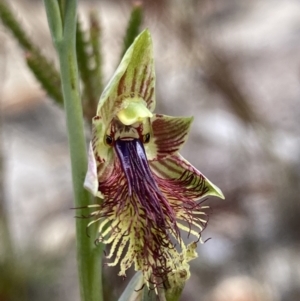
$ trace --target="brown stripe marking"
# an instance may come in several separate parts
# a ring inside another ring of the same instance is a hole
[[[159,172],[162,175],[166,178],[170,178],[169,171],[170,171],[176,174],[178,179],[182,173],[182,171],[180,170],[178,170],[178,166],[175,165],[175,167],[174,167],[174,163],[172,162],[170,162],[170,158],[167,159],[158,161],[156,162],[160,165],[156,166],[155,165],[157,164],[154,164],[155,167]],[[165,170],[161,167],[166,167],[164,168],[168,170],[168,172],[163,171]],[[173,163],[173,166],[172,164]]]
[[[144,94],[144,99],[145,99],[148,93],[149,88],[151,83],[153,80],[152,72],[151,72],[152,70],[150,69],[149,75],[146,82],[146,88]]]
[[[168,120],[168,121],[161,119],[156,119],[153,123],[153,129],[155,138],[155,143],[157,147],[158,156],[162,156],[164,154],[172,153],[178,150],[183,143],[188,133],[187,131],[189,127],[188,124],[186,124],[177,119],[173,120]]]
[[[149,66],[145,65],[144,69],[141,75],[142,76],[142,80],[139,92],[139,94],[142,94],[142,91],[144,88],[145,81],[147,72],[147,67]]]
[[[136,84],[137,73],[137,69],[135,67],[134,71],[132,83],[131,90],[131,92],[135,92]]]
[[[119,82],[118,88],[117,92],[118,90],[118,96],[123,94],[125,90],[125,82],[124,84],[126,77],[127,71],[127,69],[121,78]]]
[[[148,105],[149,107],[152,102],[153,102],[152,98],[154,91],[154,87],[152,87],[150,91],[150,93],[147,99],[146,100],[146,101]]]

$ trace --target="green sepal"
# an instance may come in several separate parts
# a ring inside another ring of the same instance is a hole
[[[126,108],[123,104],[130,99],[142,98],[148,109],[153,112],[155,105],[155,95],[154,91],[155,85],[155,77],[153,57],[152,40],[149,31],[146,29],[137,37],[124,56],[119,66],[108,84],[101,95],[97,111],[97,115],[101,116],[105,125],[107,126],[115,115],[116,116],[119,111]]]
[[[182,190],[178,190],[178,197],[180,200],[181,196],[187,195],[189,199],[194,199],[195,201],[201,198],[209,196],[215,196],[224,199],[224,196],[221,190],[209,180],[198,170],[190,163],[179,154],[177,153],[173,155],[159,160],[154,160],[149,163],[153,171],[158,175],[163,178],[170,179],[176,179],[178,187],[182,186]],[[181,178],[185,174],[185,180]]]

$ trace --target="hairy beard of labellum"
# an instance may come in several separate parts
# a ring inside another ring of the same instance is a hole
[[[158,185],[165,196],[168,200],[171,207],[176,214],[177,222],[177,227],[182,230],[188,233],[188,236],[192,235],[197,237],[197,243],[201,238],[201,232],[206,228],[208,221],[209,215],[204,211],[210,207],[202,204],[208,199],[205,199],[200,202],[196,202],[191,198],[192,193],[187,189],[186,190],[181,187],[185,186],[188,187],[192,182],[204,193],[206,192],[205,183],[204,179],[200,178],[195,179],[193,175],[187,170],[177,179],[170,179],[162,178],[156,175],[154,175],[155,180]]]
[[[143,145],[139,139],[125,140],[120,139],[116,141],[115,149],[119,159],[123,171],[126,177],[127,181],[128,194],[129,198],[134,199],[139,203],[144,210],[148,220],[153,221],[153,226],[162,230],[174,232],[179,236],[179,232],[177,228],[175,215],[168,201],[159,189],[157,184],[149,167],[148,162]]]
[[[166,263],[173,258],[175,253],[175,247],[171,241],[171,236],[181,243],[180,233],[176,221],[176,216],[168,201],[159,188],[150,169],[142,142],[138,139],[124,140],[118,139],[115,143],[114,147],[118,158],[115,162],[115,166],[111,175],[106,181],[99,183],[99,190],[104,194],[104,201],[100,206],[96,214],[93,214],[100,223],[99,229],[100,233],[99,240],[106,244],[111,244],[111,249],[108,258],[115,256],[115,261],[107,265],[115,265],[120,261],[121,271],[119,274],[124,276],[126,270],[134,263],[136,269],[143,270],[144,276],[148,283],[153,282],[156,286],[171,271],[170,264]],[[113,255],[115,249],[119,250]],[[107,226],[107,230],[102,230]],[[122,257],[122,250],[124,253]]]

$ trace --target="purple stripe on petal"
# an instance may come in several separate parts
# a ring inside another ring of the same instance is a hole
[[[204,175],[195,168],[188,162],[177,155],[175,155],[164,159],[156,161],[151,162],[151,168],[159,175],[156,180],[161,189],[166,195],[168,199],[173,198],[177,199],[187,204],[191,201],[193,202],[198,199],[207,194],[210,189],[210,185]]]
[[[182,146],[185,142],[187,138],[192,120],[192,118],[182,117],[173,117],[161,115],[156,115],[152,120],[152,126],[154,139],[154,143],[156,146],[156,157],[160,159],[167,156],[179,151]]]

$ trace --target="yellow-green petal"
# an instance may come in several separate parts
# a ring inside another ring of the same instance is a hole
[[[169,198],[173,197],[171,195],[176,191],[177,198],[182,200],[186,198],[192,200],[197,200],[204,197],[209,196],[216,196],[224,200],[224,196],[221,190],[209,180],[206,177],[179,154],[174,154],[174,155],[164,158],[160,160],[154,160],[150,162],[151,169],[161,178],[168,180],[169,178],[169,189],[167,190],[163,191],[167,196]],[[171,185],[174,189],[170,189]]]
[[[183,249],[182,253],[175,257],[172,263],[173,264],[173,268],[172,272],[168,274],[167,279],[167,286],[165,291],[166,301],[177,301],[180,299],[182,291],[184,287],[186,282],[190,277],[190,267],[188,263],[189,261],[198,257],[196,250],[197,244],[193,242]]]

